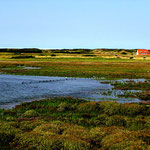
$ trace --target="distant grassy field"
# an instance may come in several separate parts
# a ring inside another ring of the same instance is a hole
[[[21,59],[16,58],[10,59],[12,58],[0,58],[0,72],[7,73],[15,74],[34,75],[54,76],[58,76],[79,77],[96,77],[117,78],[150,78],[150,62],[149,60],[141,59],[131,59],[111,58],[91,57],[85,58],[81,58],[77,56],[73,58],[71,57],[63,58],[57,57],[29,58],[19,58]],[[17,66],[25,66],[40,67],[40,69],[22,69]],[[5,69],[8,68],[10,69]]]

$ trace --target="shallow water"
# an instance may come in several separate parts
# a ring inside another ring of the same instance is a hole
[[[118,98],[117,95],[113,94],[113,92],[109,95],[103,94],[104,92],[109,91],[113,91],[112,88],[111,84],[107,83],[102,83],[101,84],[99,80],[88,79],[82,78],[72,78],[58,77],[36,76],[32,76],[12,75],[8,75],[0,74],[0,108],[10,108],[25,101],[28,101],[42,99],[50,97],[63,96],[69,96],[77,98],[83,98],[85,99],[98,101],[101,100],[116,100],[121,103],[133,101],[131,102],[138,102],[139,100],[135,98]]]

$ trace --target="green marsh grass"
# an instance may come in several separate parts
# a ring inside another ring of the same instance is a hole
[[[5,110],[1,110],[3,113],[3,118],[0,118],[0,137],[1,149],[50,149],[54,150],[58,149],[71,150],[77,149],[81,150],[88,149],[102,149],[107,150],[109,146],[112,149],[121,149],[119,150],[129,149],[135,147],[141,150],[149,148],[150,142],[150,108],[147,104],[129,103],[122,104],[115,102],[104,101],[102,102],[91,102],[81,99],[76,99],[69,97],[57,97],[55,98],[51,98],[39,101],[27,102],[20,105],[16,106],[16,108]],[[13,117],[13,120],[6,118],[10,117],[9,118]]]
[[[146,61],[128,60],[119,59],[93,58],[45,58],[37,59],[39,58],[35,58],[33,59],[21,59],[17,60],[15,59],[9,60],[11,59],[1,60],[0,63],[0,72],[12,74],[27,75],[33,75],[54,76],[58,76],[79,77],[95,77],[100,78],[102,77],[114,79],[115,78],[145,78],[149,79],[150,75],[150,62]],[[21,69],[17,66],[37,67],[41,68],[37,70],[35,69]],[[12,68],[11,70],[7,70],[6,68]]]

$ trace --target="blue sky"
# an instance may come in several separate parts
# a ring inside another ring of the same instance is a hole
[[[25,48],[31,47],[44,48],[130,48],[146,48],[150,49],[150,0],[0,0],[0,47]]]

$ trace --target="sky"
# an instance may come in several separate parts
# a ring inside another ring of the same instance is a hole
[[[150,0],[0,0],[0,48],[124,48],[128,49],[141,48],[145,48],[150,49]]]

